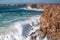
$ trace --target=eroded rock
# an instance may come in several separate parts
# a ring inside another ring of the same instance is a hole
[[[40,28],[41,26],[40,31],[40,35],[43,35],[39,37],[44,38],[47,33],[47,36],[48,40],[60,40],[60,5],[44,5],[43,9],[44,7],[44,11],[40,19]]]

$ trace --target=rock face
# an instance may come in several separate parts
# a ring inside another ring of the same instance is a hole
[[[50,40],[60,40],[60,5],[43,5],[44,12],[43,13],[40,19],[40,30],[39,34],[40,32],[40,37],[43,39],[46,35],[47,33],[47,39]],[[38,7],[39,7],[39,6],[38,5]]]
[[[29,4],[28,6],[32,7],[33,8],[43,8],[44,10],[44,11],[40,19],[40,33],[39,31],[40,35],[41,40],[42,39],[47,35],[47,39],[50,40],[60,40],[60,5],[55,4],[57,5],[51,4],[47,5],[49,4]]]

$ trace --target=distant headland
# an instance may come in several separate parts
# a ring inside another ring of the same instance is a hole
[[[0,6],[26,6],[26,4],[0,4]]]
[[[58,4],[0,4],[0,6],[26,6],[29,5],[27,6],[35,5],[33,6],[40,5],[60,5]]]

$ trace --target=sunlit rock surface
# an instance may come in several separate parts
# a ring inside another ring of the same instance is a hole
[[[59,32],[60,28],[60,5],[55,4],[57,5],[53,4],[33,4],[35,5],[31,4],[29,4],[27,5],[33,8],[43,8],[44,10],[44,11],[40,19],[40,33],[39,31],[41,40],[46,37],[47,34],[47,39],[50,40],[59,40],[60,38],[60,30]]]
[[[44,10],[44,11],[40,19],[40,37],[43,39],[47,34],[47,39],[50,40],[60,40],[60,5],[45,5],[43,6]],[[38,7],[39,7],[39,6],[38,5]]]

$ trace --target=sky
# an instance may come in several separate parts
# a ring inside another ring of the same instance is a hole
[[[48,3],[46,4],[51,3],[56,4],[54,3],[59,4],[60,4],[60,0],[0,0],[0,4],[12,4],[21,3],[19,4],[24,3],[35,3],[33,4],[40,3]]]

